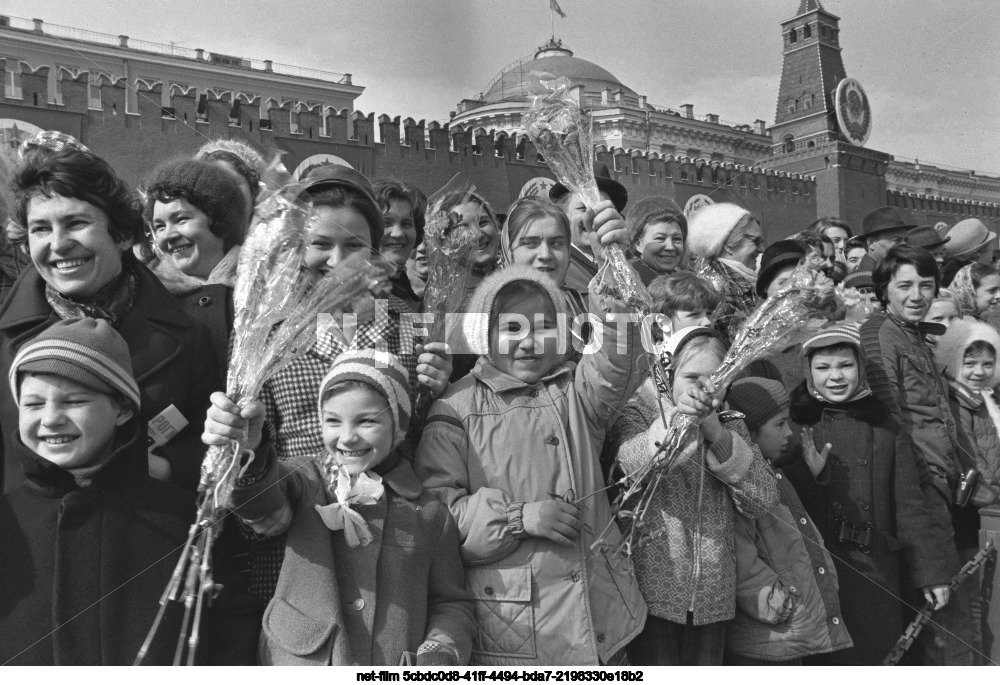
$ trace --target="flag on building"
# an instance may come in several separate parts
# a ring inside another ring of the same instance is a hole
[[[550,10],[558,14],[561,18],[566,18],[567,15],[565,13],[561,8],[556,0],[550,0]]]

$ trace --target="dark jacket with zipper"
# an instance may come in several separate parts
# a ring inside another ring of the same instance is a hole
[[[195,512],[195,497],[175,486],[148,477],[143,423],[131,420],[118,430],[123,442],[83,488],[73,474],[33,453],[15,436],[15,453],[8,452],[24,470],[25,481],[0,499],[0,665],[131,665],[157,614],[160,599],[178,559]],[[148,655],[150,664],[170,665],[179,628],[168,623]]]
[[[191,492],[196,490],[205,449],[200,442],[200,434],[212,391],[223,390],[224,372],[220,373],[210,334],[205,326],[188,316],[177,301],[148,269],[134,260],[129,260],[137,278],[137,295],[133,305],[115,327],[128,344],[134,376],[140,388],[142,405],[140,418],[144,425],[173,404],[189,424],[167,444],[158,449],[171,464],[174,483]],[[32,268],[23,273],[0,311],[0,371],[5,379],[19,348],[60,319],[47,302],[45,292],[45,280]],[[23,479],[19,462],[5,456],[13,453],[18,430],[18,409],[6,381],[0,389],[0,430],[3,434],[4,462],[2,487],[5,493],[18,486]]]

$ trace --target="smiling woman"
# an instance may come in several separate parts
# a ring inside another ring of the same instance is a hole
[[[152,241],[163,257],[151,261],[149,266],[190,316],[208,325],[220,368],[226,365],[229,339],[234,321],[233,297],[240,246],[243,242],[248,219],[244,192],[238,177],[219,165],[208,161],[178,160],[159,165],[147,183],[144,214],[150,228]]]
[[[56,321],[74,318],[106,319],[127,342],[142,398],[140,419],[147,422],[172,406],[191,424],[149,455],[151,474],[192,490],[196,488],[202,453],[194,425],[205,412],[218,377],[216,360],[202,351],[211,345],[207,329],[189,317],[149,270],[137,261],[130,248],[142,237],[142,215],[131,189],[100,156],[68,146],[59,150],[39,144],[26,153],[15,174],[12,242],[29,253],[35,268],[23,274],[11,292],[0,320],[0,372],[6,374],[17,351]],[[17,408],[8,388],[0,392],[0,427],[4,440],[4,455],[13,454],[17,435]],[[24,478],[16,460],[4,460],[4,493],[20,484]]]
[[[670,198],[663,196],[653,196],[642,199],[629,208],[626,218],[626,225],[629,232],[630,245],[637,258],[630,262],[637,271],[644,284],[648,286],[657,276],[672,273],[683,265],[686,256],[685,245],[688,229],[687,220],[679,206]]]

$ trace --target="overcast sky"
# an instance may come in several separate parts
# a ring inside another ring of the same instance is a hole
[[[1,13],[165,43],[354,74],[354,83],[367,88],[356,104],[362,111],[445,121],[460,99],[477,95],[504,65],[533,51],[550,36],[549,0],[173,0],[169,2],[69,0],[4,0]],[[1000,174],[1000,55],[996,37],[1000,28],[1000,1],[982,0],[943,3],[938,0],[823,0],[824,8],[839,16],[845,71],[864,85],[873,108],[873,132],[866,146],[900,156]],[[601,65],[656,106],[673,107],[694,102],[696,114],[717,113],[723,120],[750,123],[759,117],[773,123],[781,65],[780,21],[793,17],[800,0],[558,0],[568,18],[555,17],[555,32],[578,56]]]

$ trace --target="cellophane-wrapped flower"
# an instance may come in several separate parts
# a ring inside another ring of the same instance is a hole
[[[722,393],[753,361],[767,357],[809,338],[825,325],[844,318],[846,310],[842,296],[828,277],[801,265],[792,274],[784,287],[761,303],[744,323],[719,367],[709,378],[718,393]],[[613,508],[624,531],[621,553],[629,554],[645,539],[659,534],[664,524],[656,515],[650,515],[649,504],[662,476],[678,458],[690,451],[698,424],[693,417],[675,411],[658,451],[642,466],[624,475],[618,483],[623,487]],[[601,537],[595,544],[606,544]]]
[[[565,77],[554,78],[548,74],[533,74],[532,90],[534,94],[530,106],[522,117],[522,122],[529,137],[560,181],[572,192],[579,193],[587,206],[593,209],[601,200],[593,170],[594,151],[591,119],[570,95],[570,81]],[[628,263],[620,247],[615,244],[603,248],[604,261],[597,275],[596,292],[615,296],[640,315],[645,316],[651,310],[652,300],[637,273]]]

